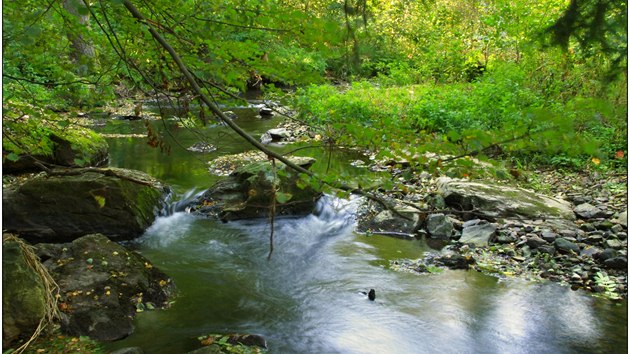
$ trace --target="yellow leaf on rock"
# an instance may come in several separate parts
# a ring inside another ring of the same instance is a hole
[[[104,197],[98,195],[94,195],[93,197],[98,204],[99,206],[99,208],[103,208],[105,205],[106,201]]]

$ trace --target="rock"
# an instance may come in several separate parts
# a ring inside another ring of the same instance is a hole
[[[613,226],[618,226],[616,227],[623,228],[619,225],[616,225],[612,223],[612,222],[608,220],[604,220],[596,224],[595,226],[597,230],[611,230]]]
[[[210,344],[212,345],[205,346],[189,352],[185,353],[186,354],[223,354],[224,352],[222,351],[220,346],[216,344]]]
[[[446,239],[450,238],[453,232],[453,224],[444,214],[438,213],[436,214],[429,214],[426,220],[426,225],[427,231],[431,237],[435,238]]]
[[[270,117],[274,115],[274,112],[272,108],[266,107],[261,107],[259,110],[259,114],[263,117]]]
[[[41,162],[59,166],[71,167],[75,167],[79,161],[83,167],[93,166],[96,167],[106,165],[109,157],[107,141],[96,133],[88,129],[72,124],[63,128],[53,128],[59,132],[50,133],[48,137],[52,143],[52,153],[46,154],[30,151],[19,155],[20,158],[16,161],[12,161],[8,159],[3,159],[2,168],[4,173],[21,173],[31,171],[41,171],[42,169],[36,163]],[[25,146],[29,146],[33,142],[25,142]]]
[[[456,254],[447,255],[437,258],[434,260],[436,264],[445,266],[451,269],[468,269],[475,264],[475,259],[469,256],[464,256]]]
[[[556,249],[553,245],[549,244],[544,244],[546,245],[541,245],[535,250],[540,253],[544,253],[552,255],[556,254],[555,253]]]
[[[127,348],[123,348],[115,350],[109,353],[110,354],[144,354],[144,351],[139,347],[125,347]]]
[[[541,238],[546,241],[549,242],[553,242],[558,236],[559,235],[549,230],[546,230],[541,233]]]
[[[272,142],[277,142],[286,141],[292,136],[289,130],[285,128],[274,128],[276,129],[271,129],[264,133],[261,137],[261,142],[264,144],[268,144]]]
[[[580,251],[580,247],[576,244],[570,241],[565,238],[560,237],[555,239],[554,244],[557,250],[562,251],[567,253],[572,252],[570,251],[577,253],[578,255]]]
[[[604,266],[608,268],[615,269],[623,270],[627,270],[628,266],[628,263],[626,258],[620,257],[615,257],[605,260],[603,263]]]
[[[578,235],[577,231],[573,230],[560,230],[558,233],[561,237],[566,238],[574,238]]]
[[[187,148],[188,151],[195,152],[206,153],[211,152],[217,150],[217,149],[214,145],[204,142],[198,142]]]
[[[527,239],[526,244],[532,249],[536,249],[541,246],[549,244],[548,243],[548,242],[534,234],[529,234],[525,236],[527,237]]]
[[[583,203],[575,207],[574,212],[580,217],[584,219],[591,219],[600,217],[604,217],[604,214],[602,210],[588,203]]]
[[[3,348],[7,347],[18,338],[29,338],[38,326],[46,311],[46,296],[44,284],[40,276],[27,262],[26,257],[20,246],[19,242],[15,240],[3,239],[2,248],[2,308]]]
[[[459,240],[460,243],[473,244],[480,247],[487,246],[489,241],[495,234],[497,229],[495,225],[491,224],[479,224],[471,226],[465,227]]]
[[[419,218],[417,214],[412,209],[406,208],[408,209],[397,209],[397,211],[403,215],[411,217],[411,221],[396,215],[391,210],[385,210],[377,214],[370,223],[364,224],[369,230],[379,232],[397,232],[403,234],[412,234],[417,230]]]
[[[587,256],[593,258],[597,258],[603,251],[603,250],[597,247],[591,246],[586,246],[581,250],[580,255],[583,256]]]
[[[624,227],[620,224],[614,224],[610,229],[611,232],[616,233],[614,234],[620,233],[624,231]]]
[[[62,312],[61,328],[63,332],[75,336],[86,335],[95,340],[108,341],[118,340],[127,336],[133,332],[133,317],[137,312],[148,308],[148,302],[159,308],[167,306],[169,297],[174,287],[169,277],[152,265],[149,261],[139,254],[128,250],[100,234],[92,234],[77,239],[70,243],[62,244],[36,244],[37,253],[59,286],[62,297],[59,301]]]
[[[106,169],[92,169],[70,170],[71,175],[36,176],[22,184],[3,189],[3,226],[6,231],[17,233],[30,242],[67,242],[89,233],[101,233],[115,240],[127,240],[140,236],[152,223],[162,208],[167,190],[160,183],[143,172],[113,168]]]
[[[273,187],[275,184],[276,192],[275,207],[276,215],[304,215],[312,212],[321,193],[309,186],[300,185],[298,173],[287,168],[284,164],[277,162],[275,178],[271,163],[267,161],[254,162],[238,168],[226,178],[216,183],[190,204],[190,211],[196,214],[213,217],[217,217],[224,221],[252,218],[269,217],[269,210],[272,204]],[[291,161],[300,166],[307,169],[316,161],[312,158],[300,157],[291,157]]]
[[[238,116],[235,112],[231,111],[224,111],[223,114],[228,118],[232,120],[233,120],[238,118]]]
[[[501,244],[507,244],[516,242],[518,238],[516,233],[515,231],[507,230],[499,230],[498,234],[496,237],[495,242]]]
[[[615,250],[610,248],[606,248],[601,252],[593,256],[598,260],[598,261],[603,262],[607,260],[608,259],[613,258],[618,256],[618,252]]]
[[[466,221],[462,224],[462,229],[465,228],[477,225],[481,223],[482,223],[482,221],[481,219],[474,219]],[[484,220],[483,223],[488,223],[485,221]]]
[[[628,211],[626,210],[624,211],[618,215],[618,217],[612,220],[613,222],[621,225],[627,228],[628,226]]]
[[[457,180],[443,177],[438,180],[438,189],[445,199],[448,206],[463,210],[475,210],[485,218],[491,220],[502,218],[513,218],[521,220],[543,219],[547,218],[558,219],[559,223],[570,221],[576,219],[570,204],[566,201],[535,193],[525,189],[517,188],[489,182],[474,182],[462,180]]]
[[[608,248],[617,249],[621,249],[623,248],[623,244],[619,240],[615,239],[607,239],[605,243]]]

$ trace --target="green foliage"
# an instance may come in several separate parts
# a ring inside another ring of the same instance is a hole
[[[337,144],[356,146],[409,161],[413,160],[420,164],[428,163],[421,156],[428,151],[459,156],[472,153],[490,156],[498,156],[542,164],[560,165],[578,168],[592,164],[592,157],[603,160],[609,165],[620,165],[626,160],[617,158],[625,151],[627,128],[625,119],[627,110],[624,102],[615,103],[610,100],[577,95],[566,99],[550,92],[530,81],[529,68],[526,64],[496,63],[483,77],[472,83],[441,85],[424,84],[420,85],[389,86],[393,79],[385,78],[386,85],[380,85],[384,78],[377,78],[377,85],[362,81],[341,89],[331,86],[312,86],[299,91],[294,103],[306,122],[324,127]],[[461,174],[468,174],[473,167],[469,161],[456,161]],[[497,143],[502,143],[494,149],[485,149]]]
[[[595,284],[603,289],[602,295],[607,298],[614,300],[618,300],[622,298],[621,297],[617,289],[617,283],[614,279],[610,277],[605,273],[601,272],[597,272],[594,278]]]
[[[201,336],[197,338],[204,346],[214,347],[218,353],[248,354],[254,354],[267,353],[267,350],[256,346],[248,346],[240,343],[240,338],[246,339],[248,335],[224,334],[226,335],[218,334],[208,334],[210,335]]]
[[[3,160],[17,161],[22,155],[41,156],[52,156],[57,143],[56,139],[62,139],[71,142],[71,149],[78,153],[75,163],[80,166],[89,162],[91,156],[99,151],[106,143],[102,137],[89,129],[83,127],[78,123],[63,117],[53,112],[43,110],[19,101],[5,100],[3,107],[3,122],[2,126],[3,138],[2,142]]]

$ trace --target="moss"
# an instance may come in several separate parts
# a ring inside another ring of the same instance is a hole
[[[3,160],[15,161],[21,156],[35,156],[40,159],[49,158],[50,162],[62,165],[83,165],[100,163],[107,155],[108,143],[99,134],[83,126],[84,123],[77,118],[68,118],[25,105],[11,106],[3,112],[3,156]]]

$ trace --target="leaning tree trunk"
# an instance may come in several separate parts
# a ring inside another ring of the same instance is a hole
[[[81,76],[86,76],[95,63],[95,50],[93,45],[90,41],[86,40],[80,32],[75,29],[70,28],[67,32],[67,37],[71,44],[71,49],[70,58],[76,66],[75,72]],[[81,0],[64,0],[63,3],[64,9],[76,19],[79,25],[83,26],[85,28],[89,28],[89,20],[90,16],[86,6]],[[86,11],[81,11],[80,9],[84,9]]]

